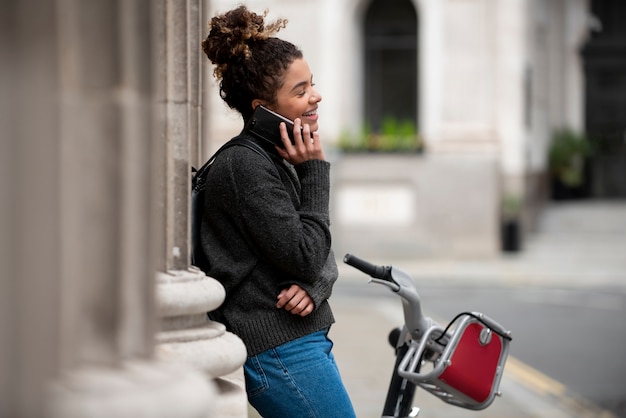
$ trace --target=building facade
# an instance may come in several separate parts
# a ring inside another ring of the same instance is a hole
[[[583,132],[585,123],[585,90],[583,58],[580,53],[590,34],[590,16],[588,0],[400,0],[282,1],[248,1],[249,7],[260,12],[268,7],[271,17],[287,17],[290,24],[279,34],[302,48],[323,98],[319,108],[321,137],[331,149],[345,132],[358,132],[365,124],[376,129],[387,115],[412,121],[425,144],[424,155],[405,165],[402,176],[380,157],[369,157],[360,162],[339,152],[332,155],[335,164],[332,213],[336,250],[383,257],[494,257],[500,253],[501,206],[505,200],[518,202],[524,227],[531,230],[541,206],[548,196],[548,154],[553,131],[563,127]],[[222,104],[214,86],[208,78],[206,103],[210,103],[205,137],[220,144],[240,130],[242,121]],[[230,0],[213,1],[216,12],[234,7],[238,2]]]

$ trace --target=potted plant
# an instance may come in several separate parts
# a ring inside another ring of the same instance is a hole
[[[503,198],[501,204],[501,249],[505,252],[519,252],[522,248],[522,228],[521,223],[522,203],[522,199],[515,195],[506,194]]]
[[[423,142],[413,122],[409,121],[400,121],[393,117],[389,116],[383,119],[381,126],[380,132],[374,132],[367,123],[363,127],[356,135],[346,132],[343,133],[339,139],[338,144],[339,149],[345,152],[365,152],[394,153],[422,152],[424,148]]]
[[[586,135],[574,131],[570,129],[565,128],[556,130],[553,135],[549,152],[549,166],[550,172],[552,197],[556,200],[568,199],[584,197],[586,193],[585,188],[585,177],[587,161],[592,154],[592,143]]]

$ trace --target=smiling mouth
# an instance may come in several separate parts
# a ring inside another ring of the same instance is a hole
[[[315,116],[317,113],[317,109],[309,112],[307,112],[302,114],[303,117],[308,117]]]

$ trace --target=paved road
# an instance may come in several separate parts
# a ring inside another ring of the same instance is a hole
[[[479,307],[491,313],[515,332],[516,339],[511,349],[511,355],[563,384],[572,395],[578,395],[622,416],[626,416],[626,386],[623,382],[626,375],[626,327],[623,322],[626,317],[626,290],[610,288],[571,289],[522,287],[518,288],[435,288],[423,289],[422,294],[426,300],[434,302],[432,309],[437,316],[449,318],[461,307]]]

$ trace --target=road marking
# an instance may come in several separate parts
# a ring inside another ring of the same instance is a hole
[[[515,379],[526,387],[542,395],[546,395],[550,394],[556,396],[563,396],[566,392],[566,387],[562,384],[520,361],[513,357],[509,356],[506,363],[505,369],[505,373],[512,374]]]
[[[613,413],[600,407],[589,401],[569,393],[566,386],[513,357],[509,356],[506,363],[505,370],[505,374],[525,387],[541,396],[553,396],[563,405],[567,406],[569,410],[576,411],[577,417],[584,418],[616,418]]]

